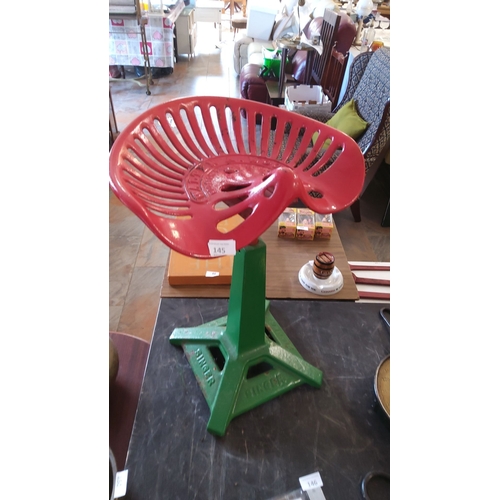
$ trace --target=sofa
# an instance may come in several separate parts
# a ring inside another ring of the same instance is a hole
[[[239,76],[240,80],[240,93],[242,98],[266,103],[270,103],[268,92],[266,86],[266,80],[260,74],[263,63],[263,59],[262,52],[263,48],[274,48],[271,41],[252,41],[247,48],[247,52],[248,62],[241,68]],[[347,14],[341,13],[341,18],[336,37],[336,43],[335,48],[344,55],[348,53],[356,34],[356,27],[354,23]],[[305,83],[305,75],[307,51],[297,51],[291,56],[286,69],[288,74],[291,74],[294,80],[299,83]],[[304,28],[303,32],[307,38],[312,38],[313,33],[320,33],[323,21],[323,17],[318,17],[310,19]],[[240,44],[239,52],[241,53],[243,44]],[[237,64],[242,64],[240,59]]]

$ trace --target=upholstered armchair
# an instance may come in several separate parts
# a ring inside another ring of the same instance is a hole
[[[345,93],[341,100],[333,111],[311,111],[306,108],[300,108],[297,112],[325,123],[331,118],[349,101],[354,99],[359,116],[368,123],[366,130],[356,140],[364,156],[366,177],[361,196],[373,178],[389,149],[390,137],[390,48],[383,47],[373,52],[364,52],[357,56],[353,61],[349,71],[348,81]],[[350,207],[354,218],[358,223],[361,219],[359,199]]]

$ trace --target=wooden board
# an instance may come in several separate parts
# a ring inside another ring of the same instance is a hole
[[[186,256],[171,249],[169,260],[167,264],[167,271],[166,278],[169,285],[230,285],[234,256],[227,256],[211,259],[199,259]],[[240,224],[243,219],[240,216],[236,215],[221,223],[219,229],[223,232],[227,232]]]
[[[231,281],[232,269],[234,257],[228,256],[212,259],[197,259],[183,255],[171,250],[168,264],[167,265],[167,277],[169,285],[230,285]]]

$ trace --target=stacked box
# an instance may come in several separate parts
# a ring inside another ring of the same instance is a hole
[[[315,213],[309,209],[305,209],[300,208],[296,209],[297,215],[297,223],[296,238],[302,240],[313,240],[315,233]]]
[[[284,212],[280,216],[278,220],[278,237],[283,238],[294,239],[296,235],[296,221],[297,223],[296,214],[296,209],[292,208],[286,208]]]
[[[315,230],[314,239],[331,239],[333,231],[333,218],[331,214],[321,214],[315,213]]]

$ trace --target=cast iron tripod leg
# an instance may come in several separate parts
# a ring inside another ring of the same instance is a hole
[[[265,244],[259,240],[258,244],[247,247],[238,252],[234,260],[228,312],[227,316],[193,328],[180,328],[173,331],[169,340],[174,344],[182,346],[210,408],[211,414],[207,427],[210,432],[219,435],[224,434],[231,419],[304,383],[319,387],[322,381],[322,373],[303,359],[269,312],[269,302],[265,300]],[[266,336],[266,326],[272,339]]]

